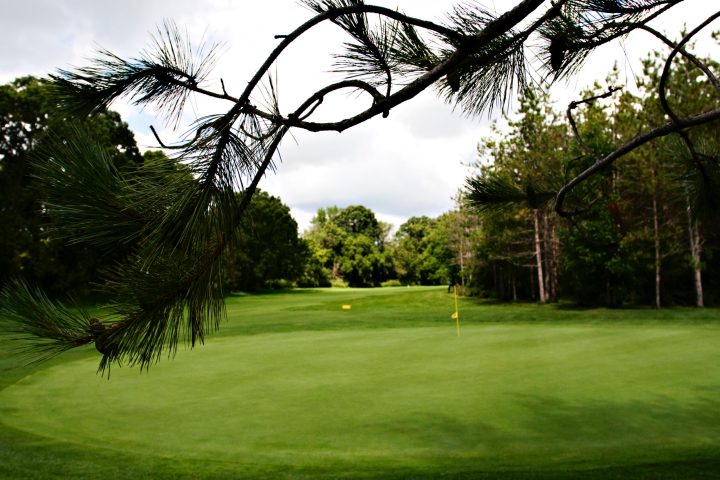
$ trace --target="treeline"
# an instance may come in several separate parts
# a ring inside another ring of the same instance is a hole
[[[144,160],[138,149],[133,134],[117,113],[110,111],[99,112],[90,118],[69,122],[67,116],[58,110],[47,81],[31,77],[23,77],[0,87],[0,285],[13,278],[22,277],[52,293],[86,293],[90,284],[98,279],[98,272],[113,265],[118,255],[127,254],[127,250],[120,249],[111,255],[79,243],[70,243],[55,230],[51,219],[47,214],[50,188],[37,179],[34,162],[46,156],[46,150],[59,139],[71,138],[78,127],[88,131],[103,147],[115,166],[122,171],[128,171],[142,167]]]
[[[369,287],[411,285],[446,285],[461,282],[461,245],[468,242],[461,240],[461,216],[455,212],[449,212],[436,219],[425,217],[412,217],[390,236],[392,226],[377,220],[374,212],[367,207],[356,205],[340,208],[336,206],[320,209],[311,221],[311,227],[298,237],[297,225],[286,206],[276,197],[261,192],[253,199],[246,222],[239,233],[242,240],[232,254],[227,266],[229,289],[250,291],[266,288],[295,286],[304,287],[327,287],[334,286]]]
[[[467,294],[506,300],[550,302],[562,299],[585,305],[704,305],[720,303],[720,239],[718,193],[720,189],[720,137],[717,125],[695,129],[681,137],[664,137],[644,145],[576,189],[566,203],[567,219],[553,212],[554,193],[567,180],[639,133],[668,122],[656,94],[662,66],[656,58],[647,59],[639,94],[598,88],[584,95],[594,100],[579,103],[570,112],[557,109],[541,91],[529,90],[520,100],[520,109],[507,127],[480,141],[475,174],[458,197],[457,208],[436,218],[412,217],[391,234],[392,226],[379,221],[371,210],[361,205],[321,208],[303,234],[280,198],[258,191],[224,261],[223,280],[226,291],[254,291],[267,288],[344,286],[367,287],[394,285],[461,285]],[[102,111],[78,123],[56,109],[48,82],[27,76],[0,87],[0,285],[19,276],[51,293],[83,294],[102,284],[103,272],[112,268],[123,255],[131,255],[136,245],[114,245],[111,253],[68,238],[87,238],[93,231],[65,235],[52,224],[53,196],[64,190],[38,180],[37,171],[53,161],[46,145],[58,145],[57,138],[72,138],[80,127],[104,148],[119,175],[162,183],[165,174],[192,182],[192,174],[160,152],[140,154],[131,131],[115,112]],[[686,64],[670,77],[668,107],[679,114],[718,107],[711,84]]]
[[[66,226],[53,224],[53,210],[80,202],[102,202],[113,197],[105,194],[101,180],[81,190],[74,199],[61,198],[70,194],[63,184],[63,172],[40,176],[44,170],[54,169],[52,148],[74,148],[66,139],[77,138],[93,139],[111,160],[112,172],[105,173],[139,182],[194,181],[191,172],[159,151],[140,153],[132,133],[116,112],[103,110],[79,121],[57,108],[50,82],[33,77],[23,77],[0,87],[0,225],[0,286],[15,278],[23,278],[53,295],[84,295],[101,289],[105,271],[111,271],[122,258],[133,254],[139,245],[95,241],[93,224],[76,217],[77,231],[68,231]],[[395,284],[445,284],[457,279],[457,269],[450,260],[456,253],[449,247],[451,214],[440,219],[414,218],[401,227],[394,238],[389,237],[391,226],[377,221],[374,213],[363,206],[332,207],[318,211],[310,230],[301,236],[287,206],[278,198],[259,190],[254,196],[223,264],[223,280],[226,290],[254,291],[273,287],[347,285],[360,287],[377,286],[389,281]],[[163,208],[160,187],[154,208]],[[132,223],[137,212],[127,212],[128,221]],[[54,178],[55,184],[42,178]]]
[[[459,252],[454,243],[457,216],[451,212],[433,220],[425,216],[409,218],[390,238],[391,225],[378,221],[371,210],[363,206],[353,205],[346,208],[330,207],[318,211],[304,237],[312,253],[305,274],[299,283],[303,286],[326,286],[340,283],[355,287],[366,287],[386,285],[436,285],[453,283],[460,280],[460,268],[455,260]]]
[[[554,194],[562,184],[640,133],[669,122],[667,110],[681,116],[718,107],[717,93],[706,77],[684,60],[668,81],[665,110],[656,94],[664,64],[652,57],[645,61],[639,94],[603,89],[585,92],[586,102],[579,102],[566,111],[557,111],[542,92],[531,89],[520,101],[519,113],[506,130],[481,141],[476,176],[468,181],[469,200],[477,210],[482,227],[479,241],[475,245],[472,269],[475,273],[473,287],[477,293],[507,300],[530,299],[543,302],[569,299],[581,304],[618,306],[626,304],[661,305],[694,305],[717,304],[720,299],[720,234],[718,210],[720,195],[720,131],[715,124],[649,142],[591,178],[574,191],[563,206],[568,218],[562,218],[554,212]],[[619,78],[608,79],[610,86],[619,84]],[[717,71],[717,63],[708,62]]]

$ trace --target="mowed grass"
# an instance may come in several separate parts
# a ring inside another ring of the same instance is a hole
[[[228,298],[228,322],[200,348],[179,351],[176,357],[141,373],[138,369],[113,367],[109,380],[94,374],[99,356],[90,348],[41,366],[19,367],[3,342],[0,361],[0,478],[507,478],[530,479],[579,478],[720,478],[720,311],[713,309],[574,310],[555,306],[490,304],[463,298],[460,305],[461,336],[455,334],[452,297],[442,288],[394,288],[370,290],[304,290],[288,293]]]

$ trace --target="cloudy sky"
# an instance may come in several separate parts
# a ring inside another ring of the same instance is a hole
[[[397,226],[412,215],[436,216],[452,208],[452,198],[464,181],[468,164],[474,160],[477,141],[488,134],[491,121],[499,117],[496,111],[492,117],[468,118],[445,104],[431,92],[427,92],[392,111],[388,119],[377,118],[343,133],[296,134],[282,145],[277,172],[267,175],[260,187],[282,198],[304,230],[317,208],[338,205],[362,204],[374,210],[379,218]],[[4,83],[24,74],[44,76],[56,69],[83,66],[99,47],[123,57],[136,57],[146,48],[153,33],[164,20],[172,20],[196,42],[222,43],[221,56],[206,86],[219,90],[221,77],[230,94],[236,95],[277,42],[273,35],[285,34],[313,15],[295,0],[3,0],[0,22],[0,83]],[[305,97],[338,77],[328,73],[332,63],[327,47],[342,39],[334,28],[322,26],[285,52],[275,70],[283,111],[294,110]],[[561,104],[580,97],[578,92],[595,80],[602,80],[615,62],[620,67],[621,79],[631,85],[640,69],[638,61],[650,50],[663,48],[647,35],[638,32],[619,44],[594,53],[580,77],[554,87],[554,95]],[[148,127],[154,124],[168,143],[181,134],[165,127],[150,109],[140,110],[120,101],[113,106],[131,126],[142,149],[158,147]],[[717,9],[716,0],[688,0],[661,18],[655,26],[674,35],[685,25],[693,27]],[[371,3],[400,9],[413,16],[442,21],[454,0],[378,0]],[[367,98],[339,96],[318,115],[330,119],[344,111],[359,111],[368,105]],[[197,115],[220,112],[226,106],[200,100],[193,103],[185,118],[190,121]],[[707,35],[698,41],[697,49],[704,55],[718,55],[717,45]],[[496,11],[505,11],[518,1],[488,0],[480,3]]]

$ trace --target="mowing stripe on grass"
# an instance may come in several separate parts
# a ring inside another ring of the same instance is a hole
[[[214,339],[203,348],[162,363],[140,376],[136,370],[114,369],[111,381],[94,376],[97,358],[65,363],[31,374],[0,393],[1,421],[11,427],[69,442],[165,457],[197,458],[212,461],[267,464],[301,468],[380,469],[406,468],[428,471],[454,469],[558,468],[564,465],[586,468],[685,458],[687,452],[720,447],[720,365],[717,361],[720,329],[707,328],[701,338],[692,327],[665,325],[646,326],[584,325],[465,325],[462,337],[456,337],[451,324],[443,327],[280,333]]]

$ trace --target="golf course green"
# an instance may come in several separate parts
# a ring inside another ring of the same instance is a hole
[[[183,350],[145,371],[114,365],[108,378],[95,373],[100,356],[90,347],[43,364],[28,366],[11,354],[12,342],[0,340],[0,478],[524,478],[713,478],[720,475],[720,311],[716,309],[673,309],[587,310],[527,304],[501,305],[465,298],[460,301],[460,336],[455,329],[453,298],[445,288],[319,289],[228,298],[228,321],[199,348]]]

